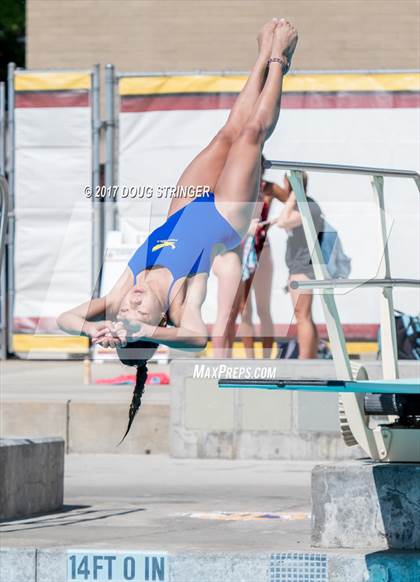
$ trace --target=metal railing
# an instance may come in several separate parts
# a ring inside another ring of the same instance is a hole
[[[372,176],[385,177],[408,178],[414,180],[420,193],[420,175],[416,171],[406,170],[389,169],[372,167],[354,166],[335,164],[329,164],[306,162],[298,162],[271,160],[267,160],[264,164],[265,169],[305,170],[324,173],[334,173],[355,174]]]
[[[393,287],[416,287],[420,285],[420,281],[415,279],[392,278],[390,264],[384,207],[384,177],[413,179],[420,194],[420,175],[414,171],[320,163],[267,160],[264,165],[265,169],[290,170],[290,182],[296,196],[297,205],[302,217],[302,223],[308,247],[313,250],[312,261],[316,279],[309,281],[294,281],[292,287],[302,289],[319,289],[320,296],[326,320],[337,376],[342,379],[354,379],[348,354],[343,330],[335,302],[334,288],[379,287],[382,291],[380,300],[382,356],[383,377],[387,379],[398,379],[398,357],[393,300]],[[329,277],[310,210],[303,182],[303,170],[318,172],[367,175],[371,177],[371,183],[378,207],[379,219],[379,238],[384,254],[380,274],[372,279],[333,279]]]
[[[7,307],[6,300],[7,295],[6,284],[6,266],[4,261],[6,248],[6,239],[8,223],[9,209],[9,193],[8,184],[4,176],[0,175],[0,282],[1,296],[0,301],[1,305],[0,320],[0,359],[6,359],[8,347],[7,342]]]
[[[389,278],[381,279],[373,278],[368,280],[362,279],[332,279],[313,281],[291,281],[290,285],[292,289],[304,288],[308,289],[317,288],[341,288],[370,287],[416,287],[420,286],[420,279]]]

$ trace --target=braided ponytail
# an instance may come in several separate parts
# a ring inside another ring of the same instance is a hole
[[[120,360],[123,364],[130,366],[136,366],[136,381],[129,409],[127,429],[118,446],[124,441],[130,430],[136,415],[141,405],[141,400],[144,393],[148,370],[147,366],[147,362],[152,356],[157,347],[155,343],[141,340],[130,344],[124,348],[117,348],[117,352]]]
[[[146,362],[137,364],[136,381],[129,410],[129,418],[127,428],[125,433],[118,446],[123,442],[130,430],[135,417],[141,405],[141,400],[144,393],[148,370]]]

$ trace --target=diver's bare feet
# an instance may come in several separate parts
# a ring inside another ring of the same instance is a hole
[[[266,61],[268,60],[271,54],[273,39],[274,31],[278,23],[278,18],[274,18],[265,24],[261,29],[258,35],[257,39],[259,52],[259,56]]]
[[[284,56],[290,64],[290,62],[298,40],[298,34],[296,28],[291,25],[286,19],[280,19],[274,31],[271,55],[271,58],[280,59]]]

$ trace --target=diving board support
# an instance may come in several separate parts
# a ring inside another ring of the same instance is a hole
[[[290,183],[295,194],[305,236],[311,255],[316,280],[295,282],[296,288],[318,289],[326,321],[337,378],[347,381],[364,381],[369,379],[363,366],[354,371],[347,352],[343,331],[334,297],[334,288],[341,287],[376,286],[382,289],[380,322],[383,342],[382,361],[384,379],[390,381],[398,378],[398,358],[393,303],[393,286],[418,286],[419,282],[413,279],[392,279],[390,265],[387,240],[387,227],[384,209],[384,177],[409,179],[414,181],[420,194],[420,175],[414,171],[317,163],[265,160],[264,169],[290,170]],[[365,175],[370,177],[374,194],[379,208],[379,239],[384,253],[381,267],[382,275],[366,281],[356,279],[337,281],[329,279],[303,184],[303,170],[318,172]],[[340,392],[341,409],[348,432],[347,437],[342,433],[347,444],[358,444],[375,460],[399,462],[420,462],[420,429],[392,426],[392,417],[387,417],[391,424],[370,427],[368,418],[364,410],[364,393],[352,392],[347,391]],[[366,382],[366,389],[370,386]]]
[[[353,380],[353,374],[347,350],[343,328],[339,316],[334,295],[324,288],[320,290],[320,297],[325,317],[335,370],[337,378],[345,380]],[[292,188],[295,193],[297,204],[302,217],[302,224],[310,253],[316,279],[327,280],[328,276],[316,230],[309,207],[303,182],[303,172],[293,168],[290,173],[290,180]],[[367,420],[364,411],[364,395],[359,393],[344,393],[341,397],[342,404],[350,417],[357,418],[362,417],[366,422],[353,422],[349,419],[354,437],[362,448],[376,458],[378,458],[379,453],[376,441],[373,434],[369,429]]]
[[[347,352],[345,339],[334,297],[332,294],[328,294],[321,290],[320,295],[321,301],[325,316],[337,378],[352,379],[353,377],[350,361]],[[305,191],[303,184],[303,173],[299,170],[292,170],[290,177],[291,184],[296,196],[298,207],[302,217],[302,224],[311,254],[312,263],[317,279],[324,280],[328,279],[328,274],[326,270],[322,253],[318,239],[318,234],[315,229]]]
[[[384,286],[382,290],[380,301],[380,318],[381,340],[381,355],[383,375],[384,379],[395,379],[399,377],[398,364],[398,353],[393,298],[393,290],[392,286]],[[385,211],[384,194],[384,180],[383,176],[373,176],[371,180],[372,187],[376,198],[379,210],[379,233],[381,248],[383,251],[383,258],[380,267],[384,278],[391,278],[388,237]]]

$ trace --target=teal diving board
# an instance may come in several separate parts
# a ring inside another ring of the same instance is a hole
[[[364,380],[360,381],[340,380],[300,380],[292,379],[264,380],[250,379],[246,380],[232,379],[223,379],[219,380],[219,388],[224,389],[238,388],[243,389],[291,390],[313,391],[324,392],[358,393],[401,394],[420,395],[420,378],[405,378],[394,380]]]

